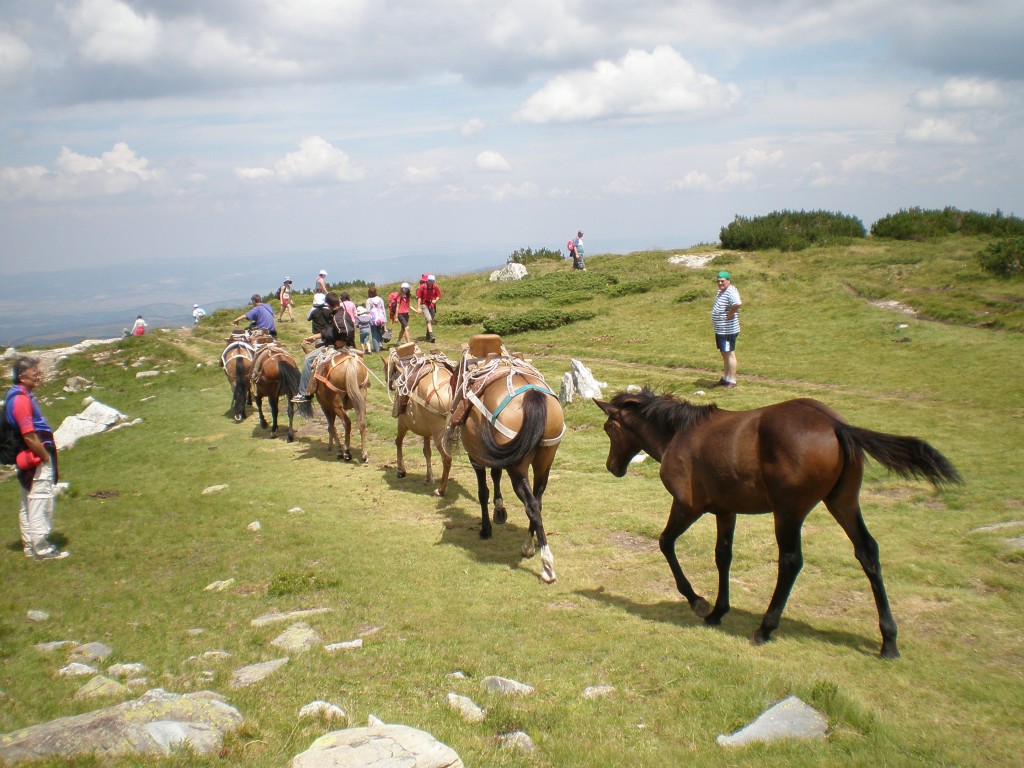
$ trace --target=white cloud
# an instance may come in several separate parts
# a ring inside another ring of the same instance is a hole
[[[275,180],[285,184],[320,186],[360,180],[365,174],[364,169],[356,166],[345,152],[332,146],[329,142],[318,136],[310,136],[300,142],[298,151],[289,153],[276,162],[273,169],[254,167],[241,167],[236,169],[235,174],[237,179],[249,181]]]
[[[933,110],[948,109],[956,110],[998,106],[1002,100],[1002,94],[998,83],[988,80],[955,77],[947,80],[938,88],[924,89],[914,94],[914,102],[920,107]]]
[[[0,87],[14,85],[28,69],[32,58],[31,48],[20,38],[0,29]]]
[[[403,174],[403,182],[410,184],[421,184],[436,181],[439,177],[441,172],[438,168],[431,166],[425,167],[407,166]]]
[[[476,156],[475,163],[477,168],[487,171],[506,171],[510,170],[510,165],[506,159],[498,152],[488,150],[481,152]]]
[[[670,188],[683,191],[692,190],[709,190],[715,188],[715,180],[709,175],[699,171],[689,170],[682,179],[675,181],[670,184]]]
[[[694,66],[671,47],[662,45],[649,52],[632,48],[620,61],[599,60],[590,70],[581,70],[555,77],[523,104],[516,115],[519,120],[532,123],[563,122],[627,117],[646,118],[662,116],[718,113],[729,109],[739,101],[740,91],[735,84],[723,84],[710,75],[698,72]]]
[[[858,153],[849,156],[842,160],[840,164],[843,173],[850,174],[864,172],[878,174],[887,174],[892,172],[895,160],[899,157],[898,153],[883,150]]]
[[[914,143],[943,144],[952,144],[959,145],[974,144],[979,141],[977,136],[969,130],[961,127],[948,119],[931,117],[926,118],[916,125],[907,127],[903,134],[904,138]]]
[[[482,134],[486,126],[482,120],[474,118],[461,125],[460,132],[463,137],[471,139],[475,138]]]
[[[52,170],[37,165],[18,168],[12,167],[0,169],[0,197],[7,200],[30,199],[53,202],[65,200],[116,196],[137,191],[146,184],[158,186],[166,179],[164,171],[151,169],[147,159],[137,156],[125,142],[119,142],[109,151],[97,157],[82,155],[62,146]]]
[[[618,176],[603,186],[601,191],[607,194],[618,195],[629,195],[642,191],[644,184],[636,179],[628,178],[624,176]]]
[[[86,59],[101,63],[135,64],[150,59],[156,51],[160,42],[161,24],[153,15],[140,16],[128,5],[118,0],[85,0],[76,7],[66,12],[71,33],[79,42],[79,50]]]
[[[536,184],[529,182],[524,182],[518,185],[506,184],[498,186],[486,186],[485,190],[490,200],[497,202],[503,202],[508,200],[521,199],[533,199],[539,196],[539,190]]]

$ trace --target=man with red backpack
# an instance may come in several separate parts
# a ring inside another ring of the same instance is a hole
[[[433,331],[433,324],[436,312],[436,302],[441,296],[441,292],[436,283],[436,277],[432,274],[423,274],[416,293],[417,303],[416,311],[422,313],[426,323],[427,341],[433,343],[437,341]]]

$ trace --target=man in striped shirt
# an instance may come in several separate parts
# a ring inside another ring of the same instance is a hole
[[[717,385],[727,388],[736,387],[736,377],[737,363],[735,351],[736,343],[740,329],[738,314],[742,303],[739,292],[731,283],[731,274],[727,271],[720,271],[717,277],[718,292],[714,301],[711,314],[717,348],[722,355],[724,366],[724,373]]]

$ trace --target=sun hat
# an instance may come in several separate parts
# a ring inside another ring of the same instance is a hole
[[[313,306],[322,306],[325,302],[325,298],[326,298],[325,294],[321,293],[315,293],[313,299]]]
[[[717,276],[717,279],[727,279],[727,280],[731,279],[731,274],[727,271],[720,271]]]
[[[361,305],[356,308],[357,315],[358,314],[365,314],[367,311],[365,307]]]
[[[428,274],[426,278],[427,282],[432,282],[436,281],[436,277],[432,274]]]
[[[193,308],[199,308],[199,305],[196,303],[194,303],[193,306]]]
[[[284,279],[284,283],[291,283],[293,282],[291,278],[287,277]]]
[[[323,270],[323,269],[319,271],[319,276],[327,276],[327,274],[326,270]]]
[[[410,284],[408,282],[404,282],[401,284],[401,288],[404,289],[408,289],[410,288]]]

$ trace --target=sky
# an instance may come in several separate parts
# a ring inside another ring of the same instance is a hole
[[[247,261],[291,262],[309,281],[321,265],[339,277],[361,265],[397,259],[406,271],[409,257],[429,253],[431,271],[443,274],[452,263],[500,264],[517,247],[560,248],[581,228],[589,254],[712,243],[733,218],[785,210],[833,210],[871,222],[904,208],[948,206],[1024,216],[1024,4],[1018,0],[456,0],[0,0],[0,274],[160,264],[159,274],[185,280],[197,264],[243,272]],[[246,295],[250,288],[234,284],[224,295]]]

